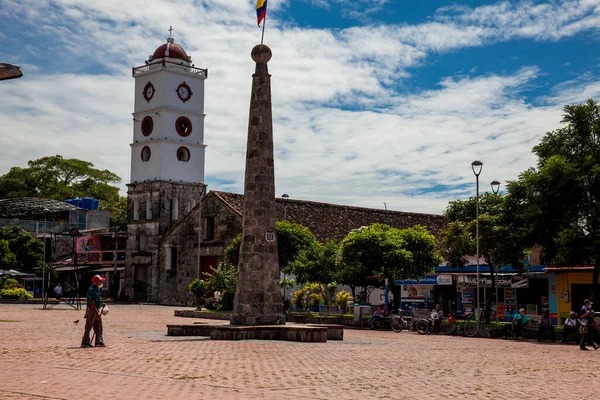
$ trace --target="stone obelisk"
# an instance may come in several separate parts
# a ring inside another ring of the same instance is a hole
[[[275,228],[276,221],[275,200],[273,139],[270,77],[267,64],[273,54],[267,45],[256,45],[250,54],[256,65],[252,86],[249,117],[245,179],[242,238],[233,313],[230,320],[231,325],[284,325],[285,321],[279,283],[280,275]]]

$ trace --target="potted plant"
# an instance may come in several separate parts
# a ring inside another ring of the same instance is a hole
[[[319,310],[319,306],[324,300],[322,294],[318,293],[311,293],[309,296],[309,302],[311,307],[311,311],[314,312],[318,312]]]
[[[196,278],[188,285],[188,289],[191,295],[193,295],[195,299],[197,310],[201,310],[201,308],[204,303],[204,299],[206,292],[206,283],[200,279]]]
[[[294,292],[291,300],[296,306],[296,310],[301,310],[305,308],[305,302],[307,293],[307,289],[308,288],[304,287],[300,289],[299,289]]]
[[[345,314],[346,312],[347,304],[350,297],[350,292],[346,291],[341,291],[337,293],[336,298],[336,302],[339,308],[341,314]]]

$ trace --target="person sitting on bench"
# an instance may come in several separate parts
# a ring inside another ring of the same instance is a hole
[[[518,314],[514,317],[512,325],[513,329],[513,336],[515,339],[519,339],[522,335],[523,327],[529,323],[531,319],[525,315],[525,309],[521,308]]]
[[[569,314],[569,318],[566,319],[564,323],[563,328],[561,343],[567,342],[570,335],[577,332],[578,330],[578,326],[577,315],[575,311],[571,311]]]
[[[550,332],[551,342],[554,342],[554,327],[552,323],[552,319],[550,318],[548,309],[544,309],[538,323],[538,341],[542,341],[543,337],[546,332]]]
[[[376,320],[379,319],[383,319],[383,318],[387,313],[387,311],[385,307],[384,302],[380,302],[378,309],[373,313],[369,320],[371,324],[371,329],[374,329],[376,324]]]

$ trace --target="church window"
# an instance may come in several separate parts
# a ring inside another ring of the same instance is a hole
[[[149,147],[148,146],[144,146],[141,152],[141,158],[143,162],[148,162],[151,156],[151,151]]]
[[[205,224],[206,240],[209,241],[213,241],[215,238],[215,220],[214,216],[207,216],[205,220]]]
[[[136,200],[134,200],[133,203],[133,220],[139,220],[139,202]]]
[[[179,117],[176,121],[176,129],[177,133],[181,136],[186,137],[190,135],[192,131],[192,124],[190,120],[186,117],[181,116],[183,117]]]
[[[142,133],[144,136],[148,136],[152,133],[153,129],[153,121],[152,117],[148,116],[147,116],[143,118],[141,125],[141,129]]]
[[[190,154],[189,149],[188,149],[185,147],[180,147],[177,151],[177,159],[180,161],[184,162],[188,162],[190,158]]]
[[[166,250],[166,269],[168,270],[172,270],[176,269],[178,260],[178,254],[176,245],[171,247],[167,247]]]
[[[148,250],[147,243],[147,237],[145,232],[140,232],[137,236],[137,250],[141,252],[144,252]]]
[[[173,198],[172,200],[171,198],[171,218],[173,221],[178,220],[178,200],[177,198]]]
[[[151,201],[149,198],[146,202],[146,219],[152,219],[151,205]]]

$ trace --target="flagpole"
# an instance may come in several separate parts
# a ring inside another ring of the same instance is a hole
[[[264,36],[266,21],[266,13],[265,11],[265,16],[263,20],[263,26],[261,38],[261,45],[263,45]]]

